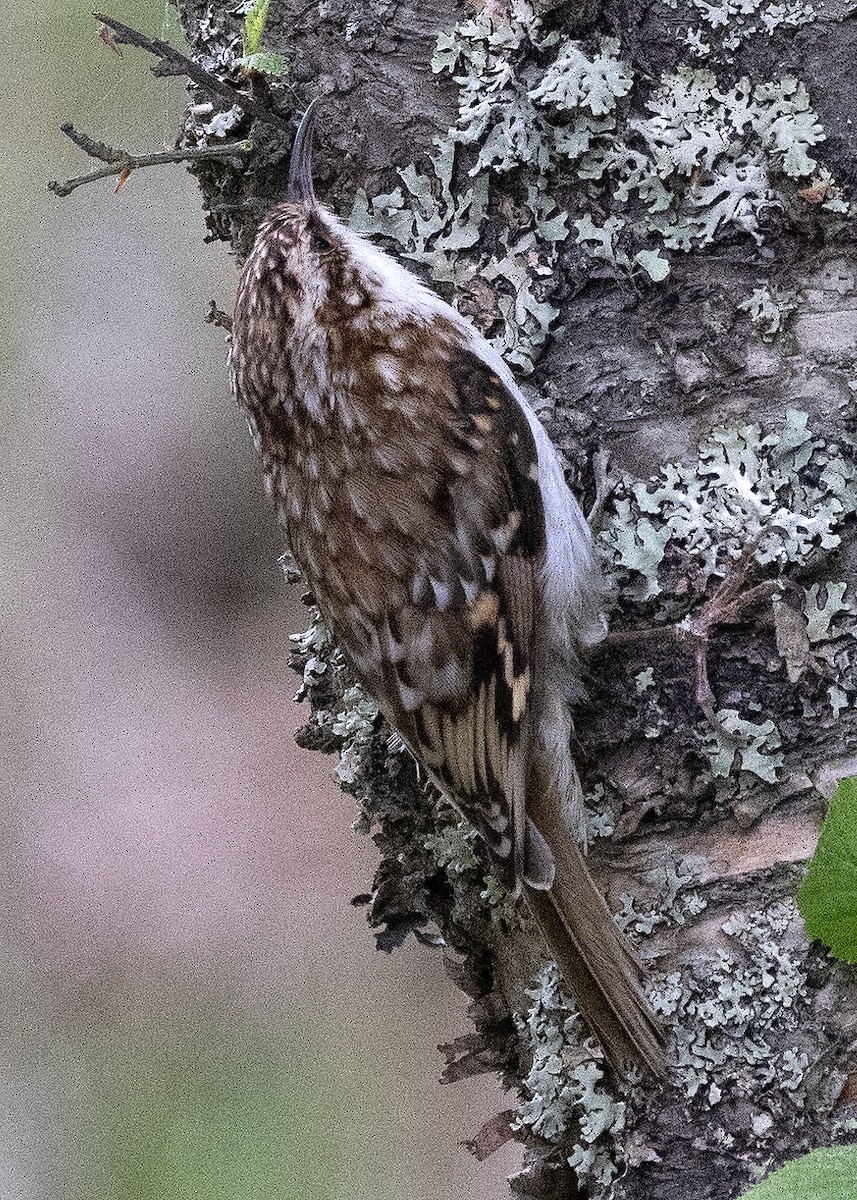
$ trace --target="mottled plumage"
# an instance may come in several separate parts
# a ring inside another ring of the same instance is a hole
[[[569,491],[553,448],[500,358],[463,318],[402,268],[316,202],[309,177],[309,125],[306,121],[296,140],[289,199],[266,216],[243,270],[234,317],[232,367],[235,392],[254,426],[268,489],[316,601],[357,677],[437,784],[450,795],[486,840],[497,872],[511,889],[523,889],[571,988],[614,1059],[641,1058],[658,1070],[663,1059],[660,1033],[642,994],[639,970],[596,890],[566,822],[579,787],[569,751],[571,702],[580,698],[582,655],[603,633],[599,588],[588,526]]]

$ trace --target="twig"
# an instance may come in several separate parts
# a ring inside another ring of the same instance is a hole
[[[124,161],[128,156],[125,152],[114,148],[105,143],[97,141],[86,134],[76,129],[71,122],[66,122],[61,127],[61,131],[67,135],[73,142],[81,148],[91,157],[110,163]]]
[[[209,302],[209,307],[204,317],[205,322],[224,329],[231,333],[233,326],[232,317],[221,309],[213,298]]]
[[[219,96],[231,106],[236,106],[260,120],[273,125],[292,136],[294,132],[293,124],[247,95],[230,86],[160,39],[151,38],[102,13],[94,13],[94,18],[113,31],[115,42],[140,48],[154,55],[160,60],[151,70],[154,75],[160,77],[184,75],[202,87]]]
[[[75,129],[71,123],[66,123],[61,126],[62,131],[91,157],[100,160],[107,165],[83,176],[62,182],[54,180],[48,183],[48,189],[63,197],[68,195],[79,186],[104,178],[116,175],[127,177],[136,168],[221,157],[236,157],[249,153],[253,144],[247,140],[223,145],[184,148],[143,155],[134,155],[123,149],[118,149],[98,141]]]

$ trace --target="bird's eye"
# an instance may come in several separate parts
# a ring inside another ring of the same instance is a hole
[[[310,242],[311,248],[315,253],[322,254],[331,252],[334,248],[333,244],[324,232],[317,229],[313,229],[311,235]]]

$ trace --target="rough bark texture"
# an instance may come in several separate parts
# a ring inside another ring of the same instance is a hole
[[[857,32],[849,4],[794,5],[783,20],[763,2],[743,17],[725,5],[719,24],[700,4],[536,5],[485,5],[489,13],[445,43],[453,67],[430,66],[437,36],[476,16],[476,8],[449,0],[272,2],[264,43],[288,55],[290,87],[254,83],[286,115],[318,95],[326,97],[315,188],[335,208],[376,233],[467,311],[521,369],[580,495],[592,495],[592,454],[607,446],[621,481],[599,536],[615,605],[611,629],[662,627],[715,609],[717,588],[746,551],[748,588],[779,579],[733,622],[712,624],[707,656],[714,712],[704,713],[693,658],[704,642],[661,636],[606,647],[593,664],[590,703],[577,720],[578,760],[589,794],[593,868],[652,973],[652,998],[673,1032],[672,1075],[664,1088],[612,1079],[560,991],[535,937],[486,875],[477,844],[447,806],[424,793],[413,764],[388,742],[371,703],[358,693],[318,625],[298,642],[297,659],[314,712],[302,744],[340,753],[339,778],[356,796],[382,856],[368,908],[381,948],[392,949],[410,933],[440,945],[454,980],[471,996],[474,1031],[446,1049],[448,1079],[495,1069],[522,1097],[515,1132],[528,1146],[527,1168],[510,1183],[515,1195],[731,1200],[763,1172],[813,1146],[853,1139],[857,980],[808,941],[793,900],[835,778],[857,772],[855,392],[857,385],[857,278],[850,208],[857,172],[857,95],[851,83]],[[246,254],[260,214],[283,194],[289,147],[277,129],[242,119],[228,135],[252,136],[256,151],[245,170],[215,162],[198,167],[211,233]],[[227,72],[241,23],[229,3],[180,3],[191,49],[213,70]],[[570,37],[590,64],[601,56],[607,98],[587,105],[579,61],[567,56],[562,106],[547,77]],[[646,192],[627,187],[632,165],[604,167],[597,149],[640,152]],[[788,76],[802,82],[827,139],[816,147],[806,128]],[[556,138],[579,120],[588,149],[554,156]],[[676,108],[683,66],[698,72],[696,109]],[[205,141],[208,115],[187,118],[186,140]],[[474,119],[481,71],[491,119]],[[539,135],[516,149],[516,116]],[[508,68],[501,88],[491,66]],[[663,208],[650,199],[660,180]]]

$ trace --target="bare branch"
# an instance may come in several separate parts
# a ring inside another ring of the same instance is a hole
[[[91,157],[104,162],[105,166],[85,175],[62,182],[54,180],[49,182],[47,188],[63,198],[80,186],[115,175],[126,178],[131,171],[139,168],[186,161],[196,161],[212,158],[231,157],[236,158],[248,154],[253,147],[249,140],[223,145],[183,148],[142,155],[135,155],[96,140],[77,130],[68,122],[61,126],[62,131]]]
[[[237,106],[243,111],[266,123],[273,125],[292,136],[295,131],[292,123],[244,93],[239,91],[212,74],[188,57],[176,50],[163,40],[149,37],[102,13],[93,13],[94,17],[113,32],[115,43],[138,47],[156,56],[160,61],[151,69],[154,75],[160,77],[185,75],[195,83],[220,97],[231,106]]]
[[[124,161],[127,156],[126,152],[116,149],[105,143],[97,141],[85,133],[77,130],[70,121],[61,125],[61,131],[67,135],[73,142],[81,148],[91,157],[110,163]]]

